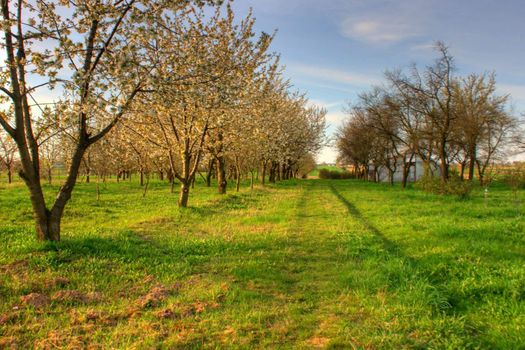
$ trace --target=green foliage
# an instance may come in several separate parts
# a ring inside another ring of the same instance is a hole
[[[450,178],[445,182],[439,177],[435,176],[424,176],[416,182],[415,187],[425,192],[434,194],[443,195],[449,195],[456,196],[460,198],[468,198],[472,190],[472,183],[468,181],[465,181],[455,174],[451,174]]]
[[[319,170],[318,177],[321,179],[331,179],[335,180],[346,179],[351,179],[355,178],[354,174],[351,173],[345,170],[344,171],[338,170],[331,170],[323,168]]]
[[[466,349],[516,349],[525,344],[524,323],[525,306],[524,233],[523,207],[517,214],[508,186],[496,182],[485,199],[481,188],[474,188],[468,203],[449,196],[435,196],[394,186],[356,181],[294,180],[223,196],[197,182],[190,208],[180,211],[168,184],[151,180],[149,194],[142,199],[142,188],[135,182],[100,184],[101,197],[97,201],[96,184],[79,184],[63,223],[63,242],[56,244],[36,243],[29,200],[22,184],[0,185],[0,348],[168,348],[231,348],[248,349],[291,348]],[[49,298],[49,303],[39,309],[22,303],[21,298],[33,293]],[[56,193],[58,187],[45,185],[46,194]],[[525,193],[519,190],[516,195],[523,201]]]
[[[512,169],[504,174],[503,179],[503,180],[512,190],[525,189],[525,168],[521,167],[517,167],[513,169]]]

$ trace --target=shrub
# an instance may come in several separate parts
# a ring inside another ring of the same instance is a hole
[[[348,172],[349,171],[344,171],[340,173],[340,178],[343,179],[354,179],[356,178],[354,173]]]
[[[441,194],[442,186],[441,180],[437,177],[431,176],[423,176],[415,183],[415,187],[420,190],[428,193]]]
[[[458,176],[451,176],[446,183],[445,187],[446,187],[446,194],[451,195],[455,195],[461,198],[467,198],[470,194],[472,190],[472,183],[469,181],[465,181]]]
[[[517,168],[513,169],[504,175],[503,180],[513,191],[517,191],[519,189],[525,189],[525,169],[520,168]]]
[[[354,178],[354,174],[351,173],[347,171],[341,171],[325,169],[321,169],[319,172],[319,178],[322,179],[335,179],[333,180],[342,179],[350,179]]]
[[[472,184],[467,181],[463,181],[458,175],[452,174],[447,182],[444,183],[440,177],[430,176],[425,176],[418,180],[415,187],[425,192],[441,195],[453,195],[457,196],[461,198],[467,198],[472,190]]]

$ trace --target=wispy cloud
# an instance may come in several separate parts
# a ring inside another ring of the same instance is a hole
[[[326,116],[326,121],[334,126],[336,126],[340,124],[344,121],[347,116],[344,112],[335,112],[331,113],[328,113]]]
[[[347,14],[343,16],[340,22],[340,29],[343,36],[359,41],[368,43],[373,45],[398,43],[406,40],[424,35],[429,21],[432,17],[431,10],[434,0],[421,1],[419,0],[374,0],[363,2],[351,2],[346,6]]]
[[[358,20],[354,18],[346,18],[341,24],[342,35],[350,38],[375,44],[386,43],[393,43],[412,37],[417,36],[417,32],[413,26],[405,22],[389,21],[382,18],[373,18]]]
[[[308,101],[310,106],[316,106],[324,108],[328,110],[331,109],[338,107],[341,107],[344,103],[344,101],[338,101],[328,102],[323,100],[317,99],[313,98],[315,99],[309,99],[309,101]]]
[[[380,79],[376,76],[330,68],[299,63],[287,64],[287,72],[299,77],[316,79],[318,81],[330,82],[335,83],[356,86],[368,86],[379,83]]]
[[[431,53],[435,53],[436,46],[436,42],[428,42],[426,43],[416,44],[409,48],[413,52],[424,53],[428,54]]]

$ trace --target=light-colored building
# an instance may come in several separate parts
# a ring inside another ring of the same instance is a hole
[[[412,162],[412,164],[409,169],[408,182],[415,182],[425,175],[425,165],[423,161],[418,157]],[[388,169],[382,165],[377,171],[377,180],[380,182],[388,182],[390,181]],[[403,182],[403,161],[398,161],[393,177],[394,182]],[[438,165],[432,161],[430,163],[430,169],[433,174],[439,174],[440,170]],[[374,180],[374,174],[373,167],[370,167],[369,178],[370,180]]]

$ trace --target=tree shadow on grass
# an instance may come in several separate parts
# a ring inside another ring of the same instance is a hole
[[[406,262],[407,271],[399,275],[398,285],[405,285],[409,284],[416,285],[427,290],[426,296],[433,308],[442,313],[449,315],[465,314],[472,310],[477,310],[484,302],[482,297],[490,295],[497,297],[513,295],[515,300],[523,300],[525,294],[519,283],[505,283],[505,279],[500,277],[498,272],[493,271],[500,262],[506,269],[502,259],[511,260],[523,260],[523,255],[516,253],[506,253],[496,256],[483,249],[484,255],[475,254],[469,257],[464,254],[452,253],[446,254],[442,253],[426,254],[422,257],[417,259],[404,254],[401,248],[389,239],[366,218],[362,214],[359,210],[332,185],[330,185],[331,192],[345,205],[350,215],[364,226],[371,233],[381,241],[385,249],[391,257],[402,259]],[[481,256],[485,263],[484,268],[491,267],[487,275],[483,275],[479,265],[481,260],[476,260]],[[468,245],[468,241],[464,235],[458,238],[454,236],[455,241],[461,240],[463,245]],[[473,275],[479,277],[465,286],[464,281],[471,279]],[[482,278],[489,282],[486,286],[478,280]],[[394,283],[393,288],[399,288]],[[475,230],[470,233],[474,236]]]
[[[384,260],[382,269],[378,273],[388,275],[388,287],[403,293],[409,293],[415,287],[419,292],[419,298],[424,299],[432,309],[439,314],[444,312],[448,314],[452,314],[465,311],[463,307],[466,301],[455,300],[449,289],[449,280],[435,278],[435,264],[438,264],[443,259],[426,261],[414,258],[404,253],[401,247],[389,239],[376,227],[347,199],[332,185],[330,185],[331,191],[348,210],[349,214],[369,231],[380,242],[387,254],[381,257]]]
[[[49,259],[57,264],[66,263],[77,259],[96,258],[103,258],[112,259],[119,262],[131,262],[139,258],[155,258],[160,255],[169,254],[169,250],[165,247],[159,246],[149,241],[144,239],[132,231],[125,230],[108,237],[95,234],[89,234],[81,236],[66,237],[59,243],[47,243],[43,245],[41,251],[48,253],[56,253]]]
[[[402,251],[400,247],[390,240],[376,227],[365,217],[362,214],[352,203],[342,196],[340,192],[331,184],[330,189],[332,192],[338,199],[348,210],[351,215],[370,232],[374,234],[381,242],[386,251],[390,253],[407,259],[412,260],[411,258],[406,256]]]

